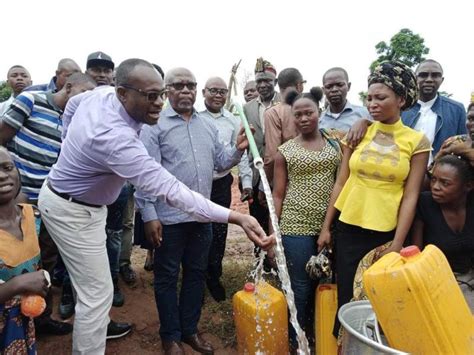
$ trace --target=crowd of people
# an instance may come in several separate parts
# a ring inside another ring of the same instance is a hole
[[[35,354],[35,334],[73,334],[72,350],[76,354],[104,354],[107,339],[120,338],[132,330],[131,323],[119,323],[108,318],[111,307],[120,307],[126,302],[119,286],[119,278],[129,285],[137,281],[131,261],[132,243],[148,250],[145,268],[154,272],[154,288],[163,351],[167,354],[184,354],[183,342],[202,354],[213,354],[213,346],[199,335],[198,326],[206,288],[217,303],[230,297],[221,279],[228,223],[238,224],[255,246],[255,255],[266,250],[265,267],[276,268],[272,247],[275,238],[259,173],[254,167],[248,140],[238,118],[226,108],[229,90],[222,77],[210,77],[201,88],[205,110],[195,110],[198,82],[189,68],[174,68],[164,73],[161,67],[141,59],[126,59],[117,68],[111,57],[101,51],[89,54],[84,73],[74,59],[60,59],[55,75],[48,84],[33,85],[27,68],[14,64],[6,74],[12,97],[0,104],[0,280],[0,352]],[[364,107],[353,104],[346,99],[351,86],[346,69],[337,67],[327,69],[320,85],[305,92],[305,79],[298,69],[289,67],[278,72],[270,62],[259,57],[255,67],[255,78],[243,87],[244,111],[252,130],[272,191],[297,311],[297,318],[313,348],[318,339],[314,338],[314,299],[317,282],[304,271],[307,261],[325,247],[333,250],[339,307],[354,298],[354,280],[359,264],[369,252],[377,251],[377,258],[389,252],[398,252],[405,244],[436,245],[444,252],[472,310],[474,306],[474,228],[472,215],[474,102],[466,110],[462,104],[438,93],[444,77],[441,64],[428,58],[413,71],[400,62],[381,62],[368,77],[368,96]],[[46,311],[34,320],[21,314],[21,295],[32,293],[46,297]],[[242,201],[249,201],[249,215],[230,210],[233,167],[237,167]],[[63,320],[74,317],[73,324],[52,319],[52,300],[47,274],[40,269],[48,271],[55,286],[63,286],[58,312]],[[296,352],[298,346],[295,331],[289,326],[290,351]],[[336,319],[333,336],[338,336],[340,325]],[[178,289],[180,269],[183,281]]]

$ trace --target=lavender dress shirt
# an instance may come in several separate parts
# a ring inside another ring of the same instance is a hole
[[[138,189],[149,195],[155,195],[170,205],[193,215],[197,221],[227,223],[230,210],[217,205],[206,199],[198,193],[192,191],[173,176],[150,156],[138,136],[142,124],[130,117],[116,96],[114,87],[90,91],[73,97],[69,101],[65,111],[68,129],[61,148],[61,152],[57,162],[52,168],[48,178],[53,188],[58,192],[66,193],[80,201],[98,205],[108,205],[116,200],[124,183],[128,180]]]

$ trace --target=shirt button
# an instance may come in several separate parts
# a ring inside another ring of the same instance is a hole
[[[196,148],[194,151],[195,152],[197,152]]]

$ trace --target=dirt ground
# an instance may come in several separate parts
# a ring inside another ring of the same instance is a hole
[[[143,269],[147,251],[134,247],[132,258],[132,263],[137,275],[137,283],[133,288],[121,283],[121,289],[125,296],[125,303],[123,307],[117,308],[112,308],[111,316],[114,320],[134,323],[134,328],[132,333],[121,339],[113,340],[107,342],[106,354],[162,354],[162,348],[158,332],[159,326],[158,316],[154,300],[153,287],[153,274]],[[213,313],[217,307],[221,307],[207,294],[205,300],[206,304],[201,317],[200,327],[208,330],[202,334],[204,338],[211,342],[216,350],[215,354],[236,354],[235,343],[230,339],[221,339],[216,335],[223,334],[216,329],[221,326],[222,321],[220,313]],[[246,260],[251,264],[253,246],[248,240],[242,230],[238,227],[230,225],[228,235],[225,259],[232,264],[232,260]],[[43,336],[38,339],[38,354],[71,354],[72,336],[67,336]],[[240,193],[234,180],[232,209],[248,213],[247,203],[243,204],[239,201]],[[60,289],[53,287],[55,307],[55,312],[59,301]],[[229,324],[230,301],[225,301],[228,302],[226,314],[221,316],[226,317]],[[186,354],[198,354],[185,344]],[[57,313],[52,316],[59,319]]]

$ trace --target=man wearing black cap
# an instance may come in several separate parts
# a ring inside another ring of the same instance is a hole
[[[110,56],[104,53],[99,51],[90,54],[87,59],[86,69],[86,73],[88,74],[96,81],[97,85],[111,85],[113,81],[113,73],[115,65]]]

